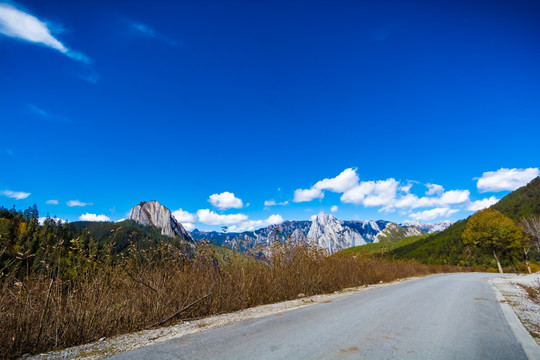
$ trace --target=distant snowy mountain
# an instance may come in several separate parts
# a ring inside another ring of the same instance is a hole
[[[415,227],[419,228],[423,231],[429,233],[431,233],[440,232],[444,230],[454,223],[454,222],[447,220],[439,222],[432,224],[423,224],[416,220],[412,221],[411,220],[407,220],[402,223],[401,224],[402,227]]]
[[[212,243],[241,251],[258,247],[266,247],[274,241],[282,241],[289,240],[297,242],[310,243],[327,250],[330,254],[345,248],[384,241],[397,241],[405,237],[440,231],[449,226],[452,222],[443,222],[435,224],[422,224],[418,222],[405,222],[401,225],[391,222],[382,220],[374,221],[342,221],[337,219],[332,215],[321,212],[311,221],[286,221],[282,223],[253,231],[238,233],[206,232],[195,230],[190,233],[196,241],[206,240]]]

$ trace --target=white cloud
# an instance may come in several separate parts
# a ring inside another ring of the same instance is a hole
[[[57,223],[67,223],[67,220],[60,219],[60,218],[55,217],[50,219]],[[43,225],[46,219],[49,219],[46,217],[39,217],[38,220],[39,224],[42,225]]]
[[[281,202],[277,203],[274,199],[270,199],[272,200],[267,200],[264,202],[264,206],[267,207],[275,206],[278,205],[283,206],[288,205],[288,201]]]
[[[399,191],[406,193],[409,193],[411,188],[412,188],[413,184],[414,183],[407,183],[409,184],[399,187]]]
[[[238,214],[220,215],[215,212],[208,209],[201,209],[197,211],[197,216],[200,222],[209,225],[224,225],[237,224],[242,222],[248,220],[248,216],[242,214]]]
[[[480,192],[489,192],[512,191],[517,189],[525,185],[538,176],[539,176],[540,172],[538,168],[517,169],[517,168],[510,169],[504,168],[498,169],[500,170],[489,172],[484,172],[477,182],[477,187]]]
[[[438,203],[442,205],[458,204],[462,204],[468,202],[469,200],[470,191],[468,190],[449,190],[451,191],[444,192],[441,196]]]
[[[65,204],[70,207],[76,207],[76,206],[80,207],[89,206],[93,205],[93,203],[88,203],[82,202],[78,200],[70,200]]]
[[[150,37],[155,37],[156,35],[156,33],[154,29],[147,25],[140,23],[132,22],[131,24],[134,29],[137,30],[144,35]]]
[[[428,191],[426,191],[425,195],[429,196],[430,195],[434,195],[438,194],[439,195],[443,193],[444,191],[444,190],[443,186],[436,184],[429,184],[430,183],[426,184],[426,186],[428,189]]]
[[[249,220],[239,223],[241,224],[231,226],[228,230],[231,232],[235,232],[252,231],[264,227],[271,225],[276,224],[282,223],[284,220],[280,214],[274,214],[263,220]]]
[[[324,197],[324,193],[319,189],[311,188],[313,189],[299,189],[295,190],[293,202],[307,202],[317,198],[321,199]]]
[[[338,206],[335,205],[331,207],[330,211],[334,213],[338,211]]]
[[[357,185],[359,180],[358,176],[356,173],[356,169],[352,168],[347,168],[334,178],[326,178],[317,182],[316,184],[309,189],[299,189],[295,190],[293,202],[307,202],[317,198],[321,199],[324,198],[324,194],[321,190],[328,190],[334,192],[343,193]]]
[[[66,55],[71,58],[82,62],[89,63],[90,61],[86,56],[79,52],[69,49],[51,34],[52,32],[47,23],[44,22],[32,15],[16,8],[9,4],[4,3],[0,5],[0,33],[13,38],[28,42],[42,45],[56,50]]]
[[[21,192],[17,192],[9,190],[5,190],[1,192],[0,193],[1,194],[7,197],[17,199],[15,200],[20,200],[25,199],[31,195],[31,193]]]
[[[492,197],[481,199],[483,200],[478,200],[470,203],[467,207],[467,210],[472,211],[478,211],[489,207],[493,205],[499,201],[495,196],[490,196]]]
[[[59,201],[57,200],[48,200],[47,199],[46,204],[53,205],[58,205],[59,203]]]
[[[47,111],[46,111],[39,107],[29,103],[27,104],[30,110],[36,114],[38,114],[41,118],[51,122],[67,123],[71,123],[72,122],[70,119],[63,116],[53,114]]]
[[[232,208],[239,209],[243,207],[243,203],[241,199],[235,197],[234,193],[228,192],[224,192],[219,194],[213,194],[210,196],[208,201],[214,206],[219,209],[224,210]]]
[[[180,207],[180,209],[173,211],[172,214],[178,222],[182,223],[192,223],[196,222],[196,215],[183,210]]]
[[[341,197],[341,201],[345,203],[360,204],[368,207],[373,206],[386,206],[392,204],[396,198],[397,188],[399,184],[395,179],[391,178],[386,180],[372,181],[368,181],[362,182],[357,186],[344,193]]]
[[[459,211],[459,210],[455,209],[451,209],[447,207],[443,208],[436,208],[416,213],[413,213],[409,215],[412,218],[416,220],[428,221],[444,217],[447,217]]]
[[[347,168],[337,176],[329,179],[327,178],[317,182],[312,188],[322,190],[329,190],[333,192],[343,193],[350,189],[354,187],[358,184],[359,178],[356,173],[356,169],[351,168]]]
[[[192,223],[185,222],[180,224],[186,229],[184,230],[191,231],[195,229],[195,225]]]
[[[130,25],[132,29],[133,29],[139,34],[145,37],[149,38],[153,38],[161,40],[172,46],[178,46],[179,44],[175,41],[171,39],[163,34],[157,31],[149,25],[134,21],[130,20],[125,20],[126,23]]]
[[[425,207],[439,206],[445,207],[448,205],[464,204],[469,202],[470,190],[449,190],[451,191],[444,192],[438,197],[419,197],[413,194],[408,194],[399,198],[392,204],[388,206],[390,209],[394,207],[399,208],[411,209]]]
[[[89,213],[85,213],[85,214],[80,215],[78,219],[82,221],[95,221],[100,222],[111,221],[110,218],[105,215],[101,214],[100,215]]]
[[[194,223],[198,220],[197,219],[196,215],[183,210],[180,207],[180,209],[173,211],[172,214],[177,221],[180,222],[183,227],[188,231],[192,231],[195,227]]]

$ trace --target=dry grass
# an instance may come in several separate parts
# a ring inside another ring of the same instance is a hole
[[[531,286],[523,284],[517,284],[525,290],[529,299],[533,301],[535,304],[540,305],[540,279],[536,279],[533,285]]]
[[[57,271],[21,281],[9,275],[0,282],[0,358],[16,358],[28,353],[37,353],[77,345],[120,334],[173,323],[183,319],[198,318],[214,314],[230,312],[258,305],[292,299],[301,293],[307,296],[330,292],[350,287],[390,281],[406,277],[458,270],[449,266],[432,266],[361,257],[343,256],[328,256],[322,251],[303,245],[278,244],[272,248],[268,261],[249,260],[243,255],[235,255],[218,264],[210,250],[200,250],[193,259],[187,259],[182,252],[170,246],[152,250],[132,249],[131,253],[112,265],[104,262],[78,269],[77,275],[67,278],[53,275],[61,272]]]

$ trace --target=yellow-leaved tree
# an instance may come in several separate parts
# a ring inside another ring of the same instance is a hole
[[[476,213],[469,218],[466,228],[462,235],[463,245],[473,246],[488,254],[493,255],[496,261],[500,273],[504,273],[500,261],[501,256],[506,256],[517,250],[518,252],[522,247],[526,239],[521,228],[515,224],[513,220],[507,217],[498,211],[488,208]]]

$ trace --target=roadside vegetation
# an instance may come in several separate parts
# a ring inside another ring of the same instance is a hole
[[[17,358],[25,354],[37,353],[73,346],[124,333],[173,324],[185,319],[193,319],[296,298],[301,294],[306,296],[337,291],[346,288],[396,280],[400,278],[458,270],[454,267],[424,265],[413,262],[399,262],[364,256],[328,256],[324,251],[302,244],[275,242],[262,261],[254,257],[211,245],[200,245],[196,251],[172,239],[156,242],[153,238],[155,229],[129,223],[111,224],[62,224],[49,219],[39,226],[37,209],[33,208],[23,212],[0,208],[0,358]],[[259,255],[262,249],[253,249]]]

